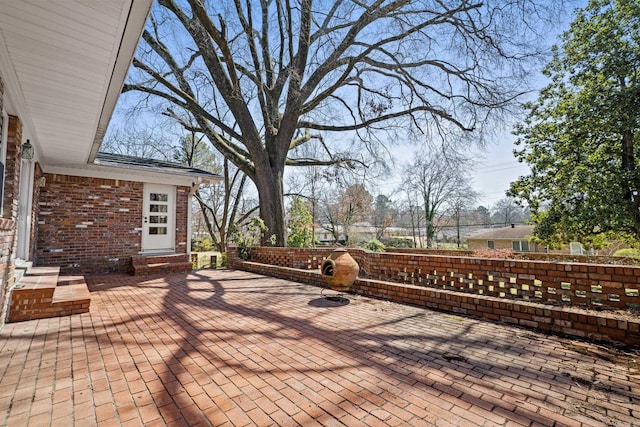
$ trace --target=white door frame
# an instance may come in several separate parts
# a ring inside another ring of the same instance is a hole
[[[175,253],[176,208],[176,186],[170,185],[144,183],[141,253]],[[157,200],[150,200],[153,198]]]

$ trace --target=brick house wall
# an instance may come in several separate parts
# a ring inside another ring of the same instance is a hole
[[[122,180],[82,177],[44,173],[46,184],[39,189],[39,198],[34,201],[39,210],[37,224],[35,263],[41,266],[60,266],[62,272],[84,273],[123,272],[130,271],[131,257],[139,254],[141,247],[143,196],[144,183]],[[178,187],[176,194],[176,253],[187,253],[187,231],[188,187]]]
[[[14,276],[17,245],[16,233],[17,221],[20,169],[21,161],[20,150],[22,135],[22,126],[20,120],[14,116],[9,116],[8,123],[2,124],[8,127],[7,153],[5,165],[5,175],[3,196],[3,209],[0,221],[0,327],[4,324],[6,318],[7,300],[9,290],[14,284]],[[0,75],[0,113],[3,106],[4,84]]]
[[[22,125],[18,117],[9,115],[7,149],[6,153],[5,178],[3,200],[3,218],[7,218],[17,220],[19,196],[19,188],[21,165],[21,156],[20,152],[22,137]]]

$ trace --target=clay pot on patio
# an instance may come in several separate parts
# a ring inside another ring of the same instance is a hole
[[[334,250],[328,258],[322,263],[321,270],[322,275],[331,289],[337,291],[347,291],[354,283],[359,271],[359,266],[346,249],[340,248]]]

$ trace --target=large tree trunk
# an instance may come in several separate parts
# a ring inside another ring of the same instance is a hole
[[[622,156],[621,160],[622,166],[622,187],[625,192],[625,197],[627,204],[627,210],[632,221],[632,226],[633,232],[636,238],[640,239],[640,195],[637,194],[638,188],[638,182],[635,182],[636,159],[635,158],[634,133],[630,131],[624,131],[622,139]]]
[[[272,235],[275,235],[276,241],[276,246],[286,246],[286,233],[284,220],[285,214],[284,204],[283,179],[283,167],[279,168],[278,167],[262,168],[256,167],[256,175],[255,184],[258,191],[260,210],[260,216],[264,222],[268,229],[262,240],[263,245],[270,244],[269,240]]]

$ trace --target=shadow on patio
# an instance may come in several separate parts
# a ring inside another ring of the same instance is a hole
[[[203,270],[187,274],[150,278],[113,275],[87,277],[93,300],[90,314],[9,324],[0,333],[0,425],[306,425],[559,425],[603,425],[618,426],[639,424],[640,406],[637,365],[630,365],[632,355],[587,343],[542,335],[507,326],[351,295],[349,304],[319,304],[320,288],[240,271]]]

